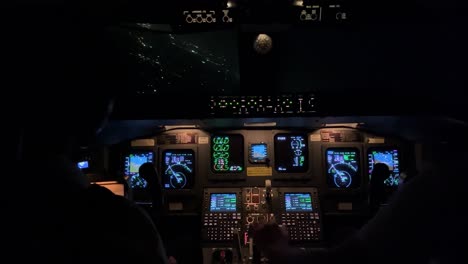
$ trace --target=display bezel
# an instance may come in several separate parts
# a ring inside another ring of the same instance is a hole
[[[342,192],[353,191],[361,188],[363,183],[362,174],[363,169],[362,148],[354,145],[339,146],[333,145],[324,146],[323,156],[323,160],[324,168],[323,166],[324,174],[325,184],[329,190],[333,190],[335,191]],[[345,151],[352,151],[356,152],[357,162],[358,166],[359,166],[355,176],[353,179],[355,181],[359,181],[347,188],[339,188],[329,183],[328,165],[327,156],[329,150],[344,152]]]
[[[195,152],[192,148],[184,149],[178,148],[180,149],[164,149],[161,153],[161,161],[160,165],[161,171],[161,177],[162,185],[163,189],[168,190],[190,190],[194,188],[196,175],[196,157]],[[181,188],[166,188],[165,186],[166,178],[165,180],[166,175],[165,174],[166,166],[165,161],[166,153],[169,153],[168,152],[192,154],[191,155],[192,159],[192,176],[191,180],[187,179],[186,178],[187,182],[183,189]],[[189,185],[189,187],[185,187],[185,186]]]
[[[86,170],[90,168],[89,163],[89,161],[87,160],[84,160],[80,161],[76,163],[78,168],[81,170]],[[80,164],[87,164],[83,167],[81,167]]]
[[[241,134],[212,134],[210,138],[210,168],[213,173],[218,174],[237,174],[244,173],[246,169],[245,168],[244,144],[244,136]],[[241,163],[242,169],[237,171],[217,171],[213,168],[215,164],[213,156],[214,154],[213,143],[213,139],[216,137],[227,137],[225,136],[232,137],[240,137],[241,139],[242,145],[240,149],[241,149]]]
[[[150,162],[154,164],[155,160],[155,152],[151,149],[139,149],[137,150],[131,150],[126,152],[123,158],[123,171],[125,176],[130,177],[130,155],[147,154],[151,154],[151,158],[146,162]],[[142,188],[138,187],[132,187],[130,186],[128,187],[134,190],[141,189],[147,189],[148,186]],[[128,160],[128,167],[127,165],[127,158]]]
[[[396,146],[393,146],[389,145],[387,146],[376,146],[368,147],[366,151],[366,159],[365,163],[366,165],[366,169],[365,173],[366,175],[366,179],[370,182],[371,177],[370,168],[369,155],[371,155],[372,151],[390,151],[397,150],[398,155],[399,167],[399,173],[401,177],[402,167],[402,152],[400,148]],[[394,189],[398,187],[398,184],[396,185],[389,186],[385,185],[386,188],[390,189]]]
[[[274,135],[273,139],[275,152],[275,159],[274,163],[275,163],[274,167],[276,172],[279,174],[295,174],[306,173],[309,169],[309,145],[308,138],[307,134],[299,133],[279,133]],[[281,137],[279,136],[284,136],[288,137],[295,136],[300,136],[304,138],[304,142],[306,146],[304,150],[304,155],[305,163],[303,167],[300,167],[300,170],[296,169],[291,170],[289,171],[279,170],[278,167],[278,158],[281,154],[278,150],[278,142],[277,137]]]
[[[260,142],[256,143],[250,143],[249,146],[249,162],[253,164],[266,164],[269,159],[269,151],[268,144],[264,142]],[[264,146],[266,153],[265,158],[261,160],[256,159],[252,157],[252,151],[255,146],[256,146],[259,145]]]

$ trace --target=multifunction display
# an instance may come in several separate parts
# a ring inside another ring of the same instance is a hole
[[[149,162],[153,162],[153,152],[136,152],[130,154],[125,157],[125,175],[129,184],[130,188],[142,188],[142,189],[147,187],[147,182],[139,174],[139,169],[142,164]]]
[[[368,166],[369,170],[368,172],[370,177],[374,167],[374,164],[383,163],[387,165],[390,171],[390,176],[384,180],[384,185],[392,187],[398,186],[400,175],[399,154],[397,149],[389,148],[380,148],[378,149],[373,149],[369,150],[368,155]]]
[[[194,151],[185,149],[181,149],[179,150],[165,150],[163,153],[162,170],[162,174],[163,187],[166,189],[187,189],[192,188],[194,180]]]
[[[212,193],[210,196],[210,212],[235,212],[237,208],[237,197],[235,193]]]
[[[275,167],[278,172],[288,173],[290,172],[295,173],[306,172],[308,169],[308,152],[307,137],[303,135],[283,134],[275,135],[274,141],[275,149]]]
[[[249,145],[249,161],[252,163],[266,163],[268,158],[268,147],[266,143],[254,143]]]
[[[211,150],[212,170],[217,173],[230,172],[242,172],[244,169],[244,144],[243,135],[238,135],[233,134],[229,135],[216,135],[212,137]]]
[[[349,149],[339,148],[331,148],[326,151],[326,167],[327,183],[330,188],[336,188],[340,189],[353,188],[360,186],[359,163],[359,154],[358,150],[353,148]]]
[[[313,211],[311,194],[309,193],[286,193],[284,194],[285,204],[285,210],[288,212],[309,212]]]

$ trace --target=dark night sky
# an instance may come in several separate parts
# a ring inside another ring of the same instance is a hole
[[[128,46],[122,46],[122,52],[128,55],[131,62],[132,69],[130,73],[132,78],[131,83],[136,86],[131,89],[135,89],[137,93],[168,94],[205,94],[209,95],[222,94],[233,94],[238,93],[239,83],[237,38],[235,33],[231,31],[221,31],[184,34],[173,34],[153,32],[129,31],[121,36],[126,39],[122,43],[128,43]]]
[[[466,80],[465,72],[467,68],[465,62],[467,52],[463,47],[467,44],[460,32],[441,26],[430,26],[429,25],[376,25],[357,27],[349,29],[337,29],[295,30],[285,34],[280,58],[278,80],[283,91],[286,86],[289,91],[318,91],[338,93],[353,89],[354,93],[363,90],[367,92],[387,92],[407,93],[409,89],[416,93],[427,93],[431,88],[457,91],[461,91]]]
[[[131,71],[133,87],[138,93],[175,94],[201,94],[212,95],[249,94],[249,82],[257,78],[256,71],[261,68],[266,68],[258,78],[268,78],[276,93],[303,92],[348,93],[390,93],[398,94],[421,93],[428,95],[428,91],[443,87],[445,92],[457,93],[463,90],[466,80],[465,76],[467,52],[463,47],[468,46],[458,30],[444,25],[419,25],[378,24],[347,28],[321,28],[293,29],[273,34],[274,52],[273,63],[250,59],[251,53],[245,51],[246,47],[250,48],[252,39],[246,38],[239,39],[239,34],[232,30],[183,34],[175,34],[135,31],[125,31],[123,35],[130,46],[122,46],[122,52],[127,53],[133,62]],[[246,41],[249,43],[238,46],[239,41]]]

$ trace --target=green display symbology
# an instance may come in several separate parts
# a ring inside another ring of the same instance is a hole
[[[213,151],[214,171],[228,171],[229,169],[229,159],[230,155],[229,151],[230,147],[229,142],[230,141],[229,137],[225,136],[223,137],[214,137],[213,140],[213,147],[212,145]]]
[[[233,158],[231,154],[232,149],[230,136],[216,136],[212,138],[212,148],[213,170],[216,172],[228,172],[241,171],[243,170],[242,166],[234,165],[236,164],[231,164],[231,159]]]

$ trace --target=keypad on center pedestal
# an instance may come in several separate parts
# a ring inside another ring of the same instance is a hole
[[[204,218],[203,225],[207,232],[207,239],[214,241],[220,241],[231,240],[235,237],[233,235],[234,229],[239,227],[241,219],[241,213],[205,213]]]
[[[281,216],[281,221],[283,225],[287,227],[289,235],[291,240],[296,241],[310,241],[319,240],[320,236],[320,232],[319,213],[283,213]]]

